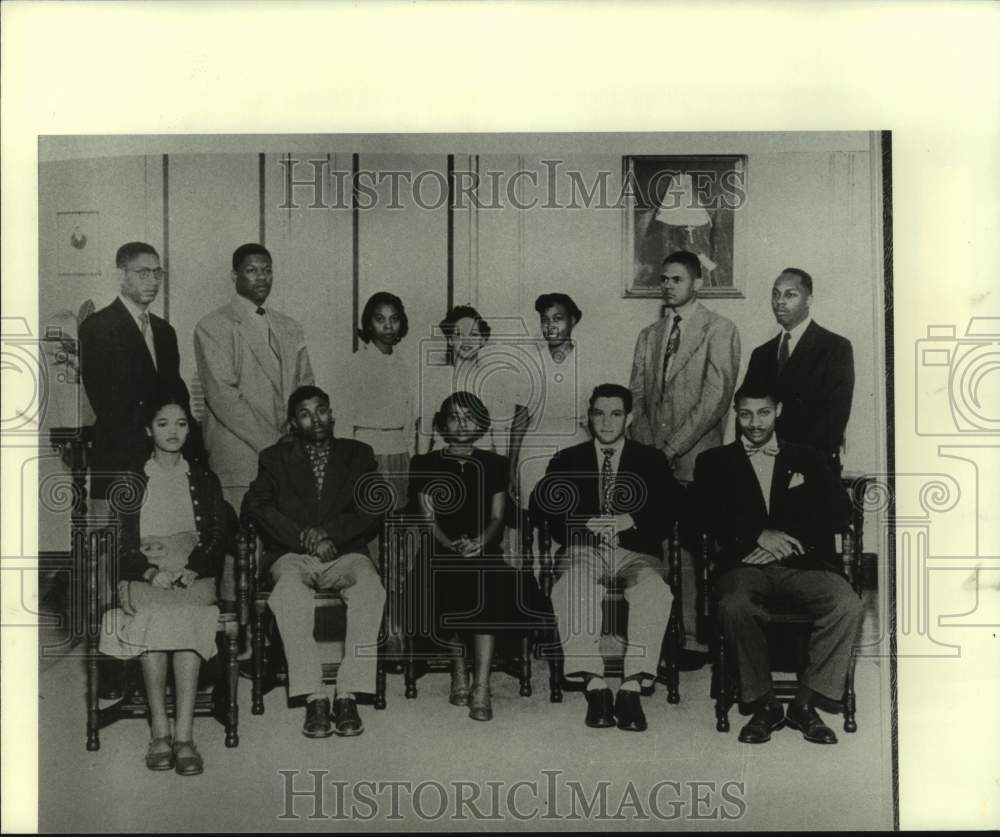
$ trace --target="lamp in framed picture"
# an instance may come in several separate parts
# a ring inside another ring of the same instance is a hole
[[[623,158],[622,280],[624,297],[660,297],[660,266],[667,255],[682,250],[694,253],[701,263],[703,284],[699,295],[703,297],[744,297],[741,286],[748,198],[746,155],[663,156],[653,155],[630,155]]]

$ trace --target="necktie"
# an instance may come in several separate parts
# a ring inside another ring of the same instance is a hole
[[[666,378],[671,358],[677,353],[679,347],[680,335],[679,324],[682,318],[675,313],[667,341],[663,369],[663,379],[666,380]]]
[[[612,502],[614,490],[614,474],[612,464],[612,459],[614,452],[614,448],[602,448],[602,452],[604,457],[601,472],[601,486],[602,490],[601,505],[601,509],[602,515],[612,515]]]
[[[763,446],[755,447],[744,438],[742,438],[743,446],[748,456],[753,456],[759,453],[774,457],[779,453],[779,446],[776,438],[772,436],[771,440]]]
[[[150,325],[149,316],[147,312],[142,312],[139,317],[141,334],[149,352],[154,368],[158,368],[152,332]]]
[[[268,321],[268,340],[269,346],[279,363],[280,365],[281,357],[280,347],[276,337]],[[263,307],[258,306],[256,309],[256,314],[260,316],[264,316],[266,312]]]
[[[785,331],[783,335],[779,347],[777,365],[777,371],[779,375],[787,363],[789,356],[789,352],[790,332]]]

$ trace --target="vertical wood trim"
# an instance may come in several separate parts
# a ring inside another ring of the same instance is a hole
[[[166,273],[162,288],[163,302],[163,318],[169,322],[170,316],[169,298],[170,280],[169,272],[170,262],[169,254],[170,250],[169,209],[169,155],[165,153],[162,157],[162,201],[163,245],[163,258],[162,265]]]
[[[258,241],[262,246],[266,246],[266,156],[263,152],[258,154],[258,177],[259,199],[258,236]]]
[[[352,157],[352,332],[351,336],[352,344],[352,352],[357,352],[359,345],[358,333],[359,323],[359,274],[360,270],[359,253],[359,215],[358,192],[358,181],[360,166],[360,155],[356,152]]]

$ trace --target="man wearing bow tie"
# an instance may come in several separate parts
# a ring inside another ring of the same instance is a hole
[[[843,698],[851,650],[861,619],[861,601],[839,572],[834,537],[847,515],[846,496],[826,456],[820,451],[779,438],[774,430],[783,408],[771,391],[750,389],[744,384],[734,398],[740,437],[731,444],[701,453],[695,465],[695,498],[702,527],[714,537],[717,547],[719,614],[727,645],[736,655],[742,702],[754,705],[754,715],[740,733],[740,741],[759,744],[770,739],[771,732],[786,724],[801,731],[807,740],[818,743],[836,743],[836,736],[815,711],[817,696],[836,702]],[[765,630],[768,614],[771,609],[803,614],[814,620],[807,665],[800,678],[801,687],[786,715],[772,688]]]
[[[238,247],[232,255],[232,280],[236,289],[233,300],[199,320],[194,333],[195,356],[206,403],[205,438],[212,468],[220,478],[226,499],[238,510],[249,485],[255,476],[258,454],[281,438],[286,429],[285,412],[288,398],[298,387],[315,383],[303,331],[298,322],[266,305],[273,284],[272,259],[268,250],[260,244],[250,243]]]
[[[840,454],[851,410],[854,385],[854,369],[852,345],[849,340],[822,327],[813,320],[810,311],[813,293],[813,279],[807,272],[797,268],[786,268],[775,281],[772,290],[772,311],[782,331],[772,339],[753,350],[743,384],[755,389],[765,388],[773,390],[783,405],[776,429],[783,439],[814,447],[828,456],[839,472]]]
[[[662,545],[677,514],[679,488],[661,451],[624,438],[633,418],[631,392],[617,384],[601,384],[590,397],[589,422],[594,439],[565,449],[553,458],[535,493],[539,510],[547,517],[552,538],[561,545],[552,602],[564,651],[566,679],[584,682],[588,706],[585,723],[590,727],[642,731],[648,727],[640,702],[641,688],[652,686],[672,604],[672,594],[664,579]],[[599,651],[605,586],[612,577],[623,581],[629,607],[623,681],[615,698],[603,677],[604,665]]]

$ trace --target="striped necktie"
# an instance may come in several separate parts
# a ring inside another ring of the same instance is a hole
[[[158,370],[155,348],[151,326],[148,313],[144,311],[139,315],[141,334],[149,352],[149,354],[155,368]]]

